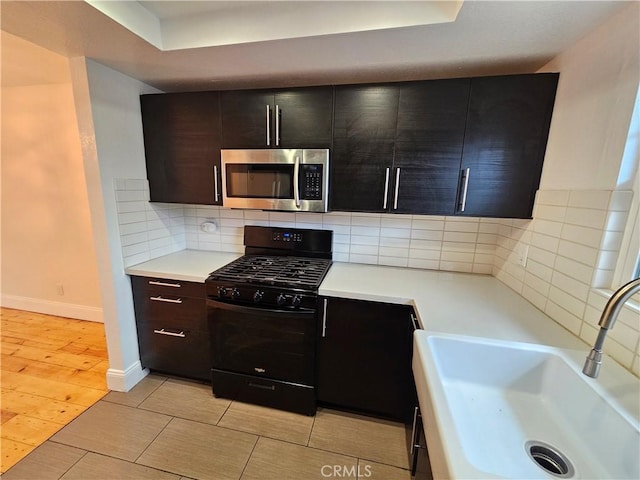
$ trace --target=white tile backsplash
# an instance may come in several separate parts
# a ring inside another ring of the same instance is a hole
[[[594,288],[609,287],[632,200],[632,191],[572,191],[550,190],[537,192],[533,220],[331,212],[323,214],[234,210],[211,206],[149,203],[148,182],[140,179],[116,179],[114,183],[122,248],[125,267],[185,248],[243,253],[243,226],[254,225],[328,229],[333,231],[333,257],[336,261],[485,274],[495,276],[563,326],[590,343],[597,333],[597,321],[607,299],[601,294],[594,294]],[[640,368],[640,314],[625,307],[620,315],[621,326],[614,330],[604,349],[624,366],[637,373]],[[218,227],[216,232],[203,232],[199,226],[206,221],[214,221]],[[526,265],[521,266],[519,252],[524,248],[528,249]]]
[[[533,220],[528,224],[501,219],[497,232],[496,250],[492,274],[559,323],[588,343],[592,343],[597,334],[597,324],[609,294],[594,293],[597,288],[611,288],[614,268],[618,258],[621,241],[633,195],[631,191],[562,191],[538,191]],[[627,305],[622,310],[618,320],[624,328],[613,328],[605,345],[605,351],[625,367],[637,373],[636,359],[640,356],[640,313]],[[519,265],[516,250],[521,244],[529,247],[526,266]],[[520,283],[518,272],[526,273]],[[514,228],[517,223],[522,228]]]

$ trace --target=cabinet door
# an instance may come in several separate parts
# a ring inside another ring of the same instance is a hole
[[[391,177],[398,106],[398,88],[394,85],[337,86],[335,92],[333,154],[331,159],[330,188],[330,204],[332,210],[383,212],[389,208]]]
[[[317,360],[317,384],[318,400],[329,405],[371,413],[407,421],[412,417],[415,400],[412,392],[413,382],[411,367],[412,347],[412,336],[411,307],[389,304],[337,298],[323,298],[325,309],[319,337]]]
[[[249,149],[254,148],[269,148],[273,146],[274,124],[274,97],[273,92],[252,90],[244,91],[229,91],[221,92],[222,140],[223,148]]]
[[[220,131],[219,98],[217,91],[188,93],[141,95],[141,103],[147,175],[149,181],[150,201],[199,204],[220,204]]]
[[[534,74],[497,77],[472,78],[462,164],[458,211],[461,215],[513,218],[531,218],[535,194],[539,184],[558,78],[558,74]]]
[[[467,112],[470,79],[455,79],[407,83],[401,85],[400,90],[393,176],[394,182],[393,188],[394,194],[390,211],[401,213],[444,215],[453,215],[455,211],[459,175]]]
[[[274,130],[274,146],[281,148],[330,148],[332,137],[333,101],[333,87],[313,87],[294,89],[280,92],[275,95],[275,105],[279,114],[278,125]],[[275,137],[277,132],[279,138]]]

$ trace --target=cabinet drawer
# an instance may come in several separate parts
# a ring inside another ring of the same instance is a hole
[[[208,331],[206,319],[206,300],[197,298],[185,297],[170,295],[149,294],[141,298],[135,298],[135,307],[138,322],[148,323],[156,327],[160,327],[171,326],[177,328],[184,328],[204,331]]]
[[[133,276],[131,278],[134,295],[139,294],[150,295],[154,294],[165,295],[173,297],[193,297],[205,299],[205,283],[191,282],[160,278]]]
[[[209,342],[207,333],[196,330],[167,327],[162,328],[148,323],[139,323],[137,327],[142,366],[154,370],[175,375],[191,377],[210,381],[210,353]]]

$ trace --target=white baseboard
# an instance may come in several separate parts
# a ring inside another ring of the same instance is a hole
[[[149,370],[142,368],[140,361],[137,361],[125,370],[121,370],[109,368],[106,375],[107,379],[107,386],[110,390],[124,392],[128,392],[132,388],[146,376],[149,374]]]
[[[103,312],[102,308],[68,303],[58,302],[48,300],[26,297],[4,294],[2,294],[0,300],[3,307],[59,316],[64,317],[92,321],[103,323]]]

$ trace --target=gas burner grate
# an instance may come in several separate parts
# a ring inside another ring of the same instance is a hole
[[[260,256],[246,255],[211,273],[210,280],[222,280],[257,284],[309,289],[318,288],[331,264],[331,260],[323,259],[281,256]]]

